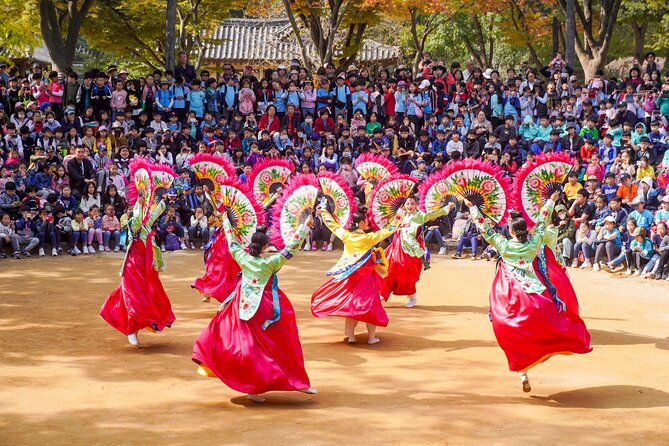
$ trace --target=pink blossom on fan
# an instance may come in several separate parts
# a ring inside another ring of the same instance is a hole
[[[243,223],[243,224],[247,225],[252,223],[254,219],[253,215],[249,212],[243,212],[241,216],[241,220]]]
[[[466,187],[467,185],[467,178],[463,176],[460,176],[456,181],[457,184],[462,187]]]
[[[488,193],[492,192],[494,190],[495,186],[492,180],[486,180],[482,182],[481,187],[482,191]]]
[[[264,172],[261,176],[260,178],[263,183],[269,183],[271,180],[272,179],[270,174],[266,172]]]
[[[293,215],[297,215],[297,214],[299,211],[300,210],[298,205],[294,203],[291,203],[288,207],[287,209],[290,214]]]
[[[391,197],[389,193],[385,191],[381,191],[379,194],[379,201],[382,203],[386,204],[390,202],[391,201]]]
[[[528,184],[530,188],[535,190],[540,188],[541,186],[541,180],[537,177],[533,177],[528,180]]]

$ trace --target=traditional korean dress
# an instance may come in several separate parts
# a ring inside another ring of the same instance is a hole
[[[385,272],[388,264],[382,249],[372,249],[375,245],[391,235],[401,221],[400,217],[396,217],[395,221],[388,228],[371,233],[365,233],[360,230],[351,232],[340,227],[328,212],[322,216],[324,224],[344,243],[344,251],[340,259],[335,266],[326,273],[331,278],[312,294],[311,311],[315,317],[339,316],[356,320],[362,322],[384,327],[388,325],[388,317],[381,303],[380,296],[382,277],[378,272]]]
[[[154,233],[151,228],[153,224],[165,210],[165,203],[161,201],[151,212],[146,222],[142,224],[143,209],[139,202],[135,204],[132,217],[128,225],[130,240],[121,271],[121,285],[110,294],[100,310],[100,315],[113,327],[125,335],[129,335],[145,328],[158,331],[171,326],[175,320],[169,299],[164,290],[157,272],[163,270],[164,264],[160,250],[153,240]]]
[[[310,385],[305,368],[293,307],[285,295],[278,287],[277,272],[299,247],[308,231],[304,225],[295,234],[294,242],[279,253],[264,258],[248,255],[236,239],[227,219],[223,225],[232,256],[239,265],[242,273],[234,292],[221,306],[219,311],[195,342],[192,358],[199,366],[198,373],[211,377],[216,376],[229,387],[243,393],[258,394],[270,391],[290,391],[307,389]]]
[[[500,346],[504,350],[511,371],[525,371],[556,354],[586,353],[591,351],[589,332],[579,316],[575,296],[560,295],[569,279],[554,268],[549,273],[546,263],[546,255],[552,255],[551,249],[543,249],[542,244],[550,243],[545,234],[547,221],[555,204],[549,200],[544,207],[541,214],[544,220],[537,225],[534,232],[526,243],[506,239],[494,230],[475,207],[469,208],[472,218],[481,231],[485,240],[496,248],[500,257],[490,296],[490,310],[494,332]],[[556,287],[552,279],[559,280]]]
[[[381,295],[386,302],[391,294],[409,296],[416,293],[416,284],[420,277],[423,266],[422,257],[426,254],[424,240],[419,236],[425,223],[446,214],[447,210],[443,209],[435,212],[424,213],[417,210],[404,216],[391,244],[386,248],[385,253],[389,263],[388,274],[383,280],[381,291]]]
[[[190,287],[197,289],[202,294],[222,302],[229,297],[236,287],[239,273],[241,271],[239,266],[232,256],[225,234],[221,226],[215,231],[205,249],[205,273],[201,278],[197,278]]]

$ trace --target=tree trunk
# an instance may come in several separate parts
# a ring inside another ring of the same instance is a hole
[[[634,56],[640,61],[642,61],[642,57],[645,45],[645,38],[648,25],[647,22],[641,23],[634,22],[630,24],[633,31],[634,39]]]
[[[166,70],[174,70],[175,63],[176,27],[177,0],[167,0],[166,22],[165,43],[165,60]]]
[[[559,51],[560,46],[559,43],[559,34],[560,24],[557,18],[554,18],[552,24],[552,56],[555,56]]]
[[[94,0],[84,0],[80,9],[77,9],[77,2],[74,0],[69,0],[67,11],[59,14],[53,0],[39,0],[40,26],[43,40],[53,62],[53,70],[63,73],[71,68],[74,58],[81,26],[85,17]]]
[[[566,11],[565,32],[566,36],[565,41],[565,58],[568,65],[573,68],[574,66],[575,40],[575,0],[566,0]]]

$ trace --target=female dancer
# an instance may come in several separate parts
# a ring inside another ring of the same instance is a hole
[[[264,233],[255,232],[247,253],[236,240],[226,214],[223,215],[223,225],[232,256],[239,265],[242,273],[234,292],[221,306],[219,311],[207,327],[196,339],[192,359],[199,365],[198,373],[205,376],[217,377],[232,389],[248,394],[250,400],[260,403],[266,400],[258,394],[270,391],[299,391],[311,394],[318,393],[310,385],[304,366],[303,354],[298,335],[293,307],[285,295],[278,287],[277,273],[294,252],[298,250],[309,228],[313,227],[313,220],[309,219],[298,230],[291,245],[277,254],[261,257],[269,245],[269,239]]]
[[[165,210],[166,204],[161,200],[150,213],[146,222],[142,223],[146,205],[144,196],[141,192],[133,209],[133,214],[128,223],[128,228],[130,241],[120,274],[122,278],[120,286],[110,294],[100,311],[100,315],[113,327],[128,337],[129,343],[139,348],[143,347],[138,338],[138,331],[144,328],[154,331],[160,331],[166,327],[170,327],[175,320],[169,299],[164,290],[158,275],[164,268],[161,252],[153,241],[154,232],[150,228]]]
[[[375,344],[380,341],[376,334],[376,326],[386,327],[388,323],[388,317],[381,303],[380,297],[381,279],[380,272],[384,274],[387,267],[387,261],[382,249],[372,249],[375,245],[391,235],[402,221],[403,215],[399,212],[389,227],[372,233],[364,233],[370,228],[365,208],[359,209],[353,216],[348,230],[342,229],[326,209],[320,207],[319,212],[324,224],[344,243],[344,252],[336,265],[325,274],[332,278],[313,293],[311,306],[312,314],[316,317],[338,316],[345,317],[345,339],[350,343],[356,343],[355,328],[359,321],[366,323],[368,332],[368,344]]]
[[[578,314],[575,295],[565,302],[559,292],[569,280],[559,268],[547,271],[545,255],[551,249],[541,249],[543,244],[551,244],[546,238],[546,228],[560,192],[556,192],[548,200],[541,212],[543,220],[537,224],[533,235],[529,235],[526,221],[518,216],[509,223],[510,240],[495,232],[472,203],[465,200],[475,224],[481,229],[483,236],[499,253],[500,259],[490,295],[490,309],[494,332],[500,346],[506,354],[510,370],[518,372],[524,393],[531,391],[527,370],[557,354],[587,353],[591,351],[590,334]],[[551,281],[557,279],[561,282],[557,288]]]
[[[416,284],[420,277],[423,266],[422,257],[426,254],[424,241],[419,236],[422,226],[427,222],[449,213],[456,205],[452,202],[444,208],[434,212],[424,213],[417,209],[416,198],[408,197],[403,206],[405,213],[399,228],[392,242],[385,252],[389,263],[388,274],[383,280],[381,291],[381,296],[387,301],[391,293],[398,295],[406,295],[409,300],[404,307],[413,308],[417,304],[416,293]]]
[[[222,303],[235,289],[238,275],[241,270],[232,257],[224,231],[222,226],[219,226],[212,235],[204,250],[205,266],[205,272],[202,277],[195,279],[191,286],[197,290],[203,295],[202,302],[209,302],[211,297]]]

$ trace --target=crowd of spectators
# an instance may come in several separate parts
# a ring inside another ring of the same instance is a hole
[[[182,52],[175,70],[131,77],[125,69],[92,70],[82,75],[69,71],[62,76],[35,63],[29,73],[0,63],[0,255],[19,259],[37,250],[38,254],[58,256],[66,245],[70,255],[123,250],[127,240],[128,205],[125,198],[129,163],[135,156],[173,167],[179,178],[166,197],[169,206],[156,227],[162,250],[187,249],[206,244],[215,221],[211,206],[189,168],[189,159],[201,152],[229,158],[243,182],[254,164],[271,157],[292,160],[298,172],[336,171],[358,192],[362,184],[352,165],[358,155],[370,151],[381,154],[419,182],[454,159],[477,158],[499,165],[511,178],[521,165],[542,152],[568,153],[576,164],[565,187],[565,200],[555,208],[561,254],[569,266],[627,272],[660,279],[668,274],[669,244],[666,223],[669,218],[669,196],[665,195],[669,176],[669,72],[663,74],[652,52],[620,78],[607,77],[600,70],[593,79],[581,80],[558,53],[548,66],[523,71],[482,69],[469,60],[464,65],[435,60],[426,52],[415,77],[407,67],[337,67],[330,63],[311,73],[297,61],[259,73],[248,65],[239,71],[227,64],[221,73],[197,72]],[[456,259],[467,245],[472,248],[472,258],[478,258],[480,237],[472,225],[453,224],[466,215],[457,213],[426,224],[425,238],[445,252],[444,238],[457,237]],[[332,249],[332,236],[318,224],[305,249]]]

